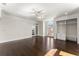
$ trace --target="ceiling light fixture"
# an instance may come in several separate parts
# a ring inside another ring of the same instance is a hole
[[[32,9],[33,11],[33,15],[35,15],[38,19],[42,19],[41,20],[45,18],[45,11],[42,9],[41,9],[35,8],[37,9]]]
[[[68,12],[65,12],[65,15],[68,15]]]

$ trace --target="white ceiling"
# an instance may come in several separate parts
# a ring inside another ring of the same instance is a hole
[[[7,3],[9,4],[4,4],[3,9],[5,11],[15,15],[19,15],[25,17],[31,18],[35,18],[37,16],[33,15],[33,9],[38,9],[39,11],[39,9],[44,11],[45,16],[45,20],[47,18],[53,17],[52,18],[60,16],[67,14],[69,14],[76,9],[78,9],[79,6],[75,4],[63,3]]]

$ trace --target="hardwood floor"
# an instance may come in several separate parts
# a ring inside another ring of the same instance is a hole
[[[26,39],[12,41],[4,43],[0,43],[0,56],[44,56],[47,52],[48,51],[51,49],[58,49],[58,50],[55,54],[55,56],[58,56],[60,52],[60,51],[64,51],[72,54],[79,55],[79,45],[78,45],[74,42],[66,41],[66,42],[61,40],[53,39],[53,37],[34,37]]]

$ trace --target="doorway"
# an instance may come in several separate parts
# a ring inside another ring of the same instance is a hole
[[[54,36],[53,27],[53,21],[48,21],[47,26],[47,36],[51,36],[52,38]]]
[[[34,36],[38,36],[38,31],[39,25],[38,24],[34,24],[32,27],[32,35]]]

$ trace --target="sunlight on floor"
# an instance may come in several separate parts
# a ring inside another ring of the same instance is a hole
[[[55,54],[56,54],[58,50],[56,49],[52,49],[48,51],[45,55],[46,56],[55,56]],[[59,56],[76,56],[76,55],[66,52],[62,51],[60,51],[58,52]]]
[[[59,55],[64,56],[76,56],[76,55],[66,52],[62,51],[60,51]]]

